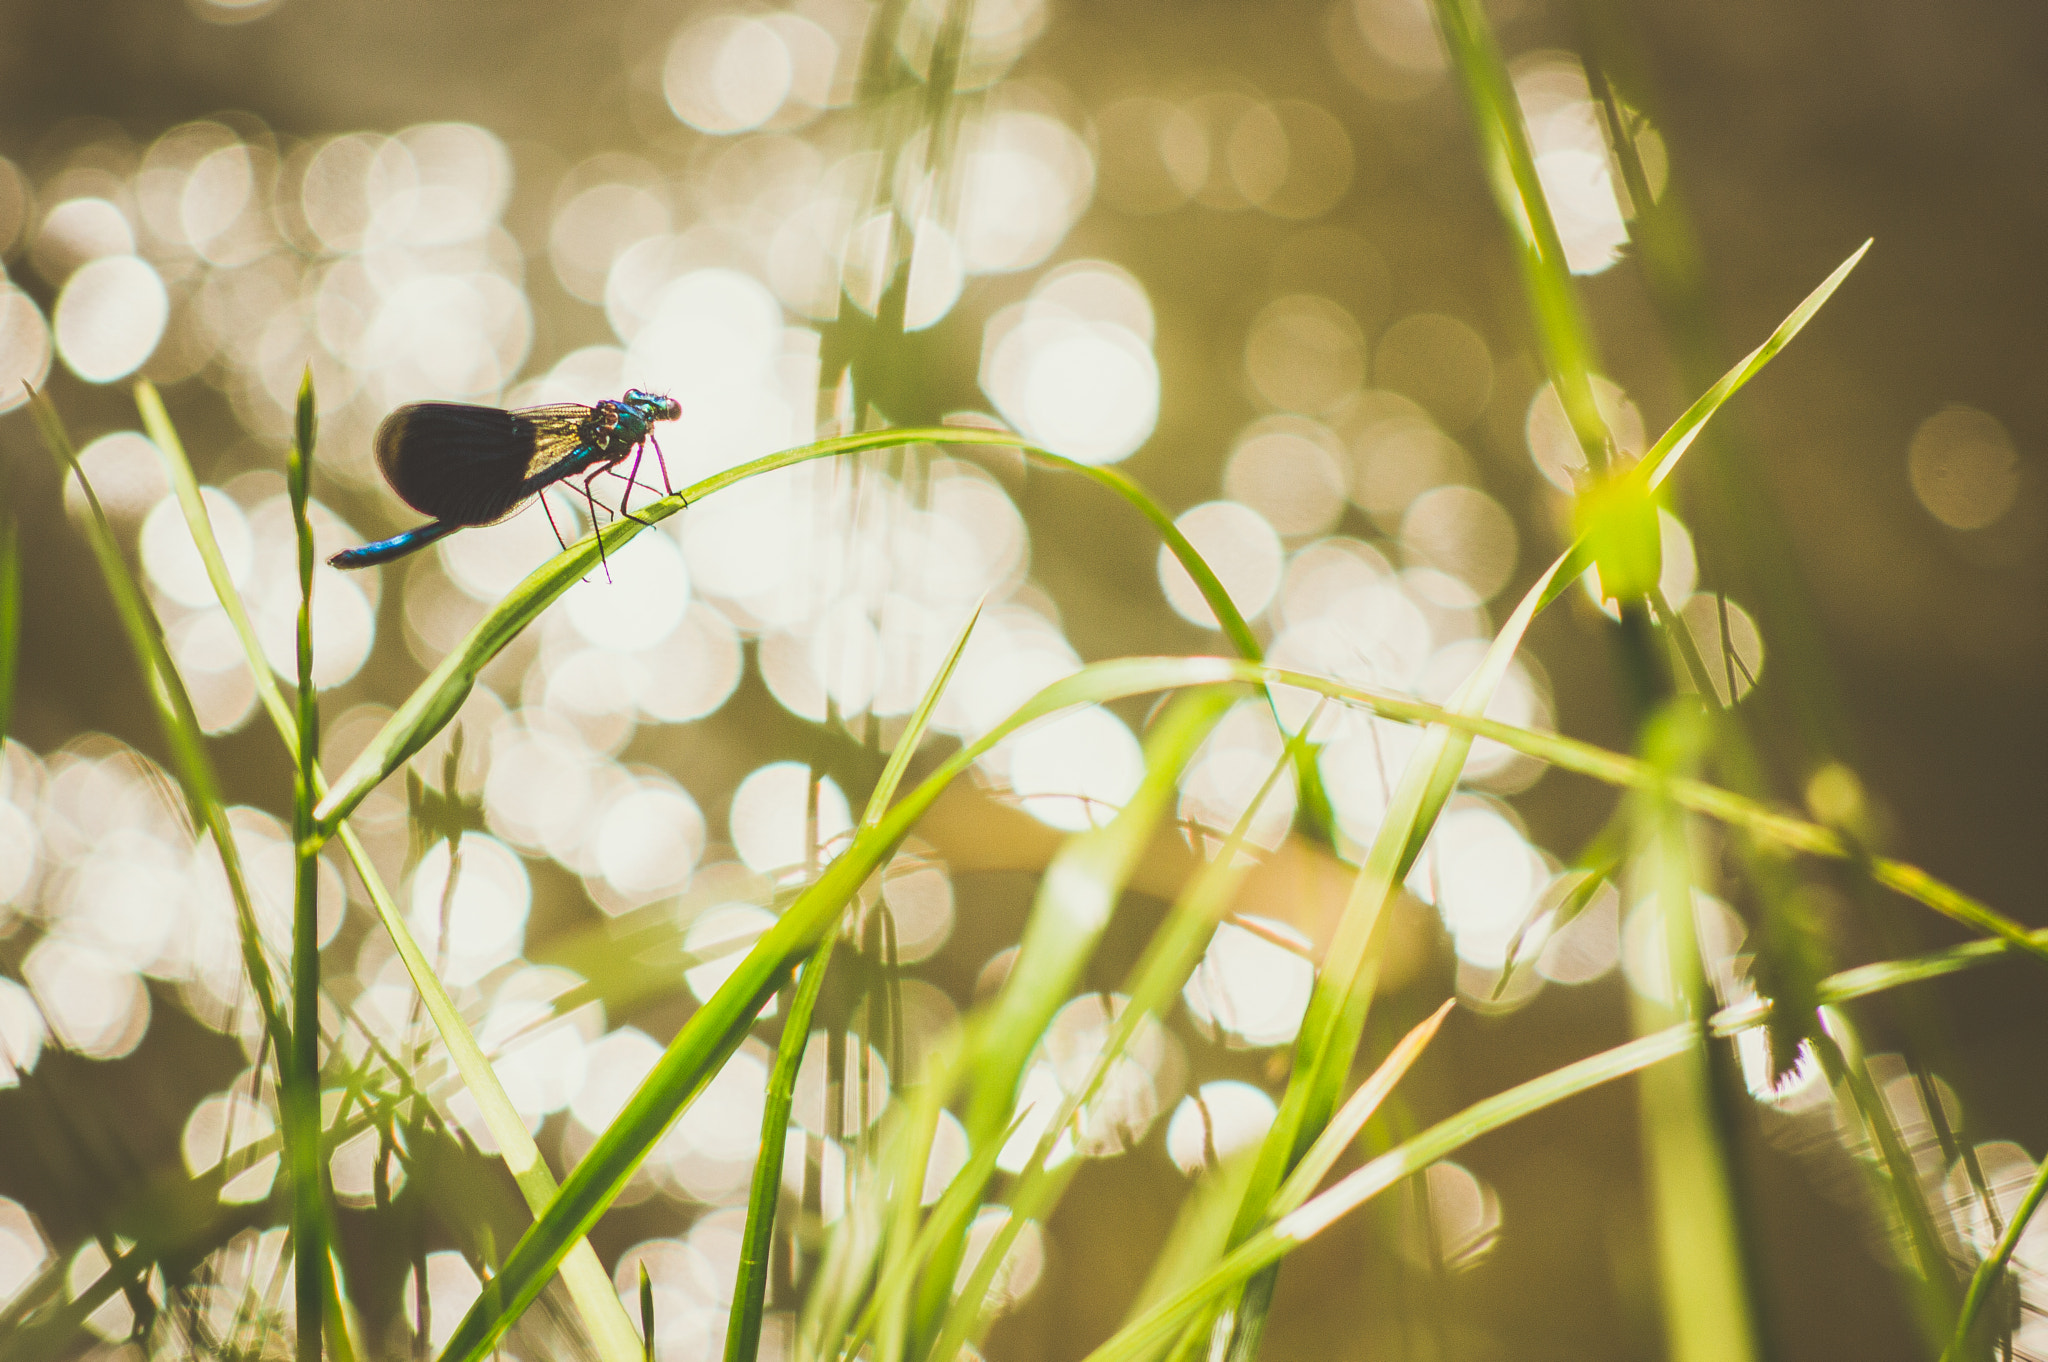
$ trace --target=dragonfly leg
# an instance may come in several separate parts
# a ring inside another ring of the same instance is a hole
[[[597,518],[597,505],[591,485],[598,473],[606,470],[601,467],[586,477],[583,484],[593,526],[593,534],[600,552],[600,562],[608,583],[612,581],[601,530]]]
[[[650,429],[646,443],[652,444],[657,456],[657,460],[662,476],[665,495],[674,495],[675,490],[672,485],[665,462],[665,458],[657,440]]]
[[[633,461],[625,478],[626,486],[618,513],[645,526],[651,526],[651,522],[631,513],[628,507],[631,489],[636,485],[646,486],[637,482],[637,472],[644,454],[645,442],[637,446]],[[615,472],[615,468],[609,467],[598,471],[611,471]],[[653,492],[651,486],[644,489]]]
[[[538,498],[541,505],[560,547],[566,551],[568,545],[554,517],[545,491]]]

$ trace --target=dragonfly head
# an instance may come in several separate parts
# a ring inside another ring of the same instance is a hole
[[[675,420],[680,417],[680,404],[675,398],[636,389],[625,393],[624,403],[649,422]]]

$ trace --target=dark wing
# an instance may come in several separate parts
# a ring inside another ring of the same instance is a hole
[[[527,499],[523,488],[530,471],[557,462],[577,446],[576,429],[589,415],[588,407],[565,405],[511,412],[491,407],[432,402],[406,405],[392,412],[380,425],[373,440],[378,464],[391,488],[409,505],[430,517],[462,525],[487,525],[508,516]]]

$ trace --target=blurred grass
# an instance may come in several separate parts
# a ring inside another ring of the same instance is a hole
[[[536,1215],[554,1196],[557,1186],[529,1131],[370,859],[360,840],[344,821],[335,831],[403,965],[529,1208]],[[210,522],[191,461],[154,385],[143,379],[133,393],[145,429],[162,456],[167,475],[217,599],[235,631],[258,696],[296,767],[307,769],[317,792],[325,781],[316,764],[301,761],[302,720],[280,690],[240,594],[234,585]],[[563,1278],[603,1362],[633,1362],[639,1343],[604,1269],[587,1241],[578,1244],[564,1261]],[[300,438],[310,440],[312,392],[307,388],[301,399]],[[310,836],[294,834],[302,848]]]

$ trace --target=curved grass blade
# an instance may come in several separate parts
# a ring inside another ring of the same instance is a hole
[[[344,821],[335,832],[371,899],[372,905],[492,1136],[531,1213],[538,1215],[556,1194],[557,1186],[534,1140],[472,1032],[434,970],[354,830]],[[266,658],[242,599],[232,582],[211,525],[192,465],[155,387],[143,379],[133,393],[145,430],[157,447],[216,596],[234,628],[261,702],[295,763],[299,760],[298,721]],[[633,1362],[640,1352],[640,1342],[603,1266],[588,1242],[580,1242],[563,1262],[562,1275],[582,1322],[603,1362]],[[325,783],[316,762],[311,770],[317,787]]]
[[[1406,1178],[1451,1155],[1475,1139],[1558,1102],[1677,1055],[1694,1041],[1693,1027],[1677,1026],[1578,1061],[1481,1101],[1436,1124],[1354,1171],[1319,1195],[1245,1240],[1201,1279],[1158,1305],[1086,1356],[1086,1362],[1139,1362],[1177,1337],[1182,1327],[1350,1212]]]
[[[1552,733],[1525,729],[1399,696],[1277,668],[1251,666],[1222,659],[1208,660],[1248,681],[1255,678],[1352,702],[1386,718],[1453,729],[1467,736],[1487,738],[1551,765],[1625,789],[1662,789],[1681,809],[1710,817],[1782,848],[1827,859],[1851,861],[1867,871],[1873,881],[1999,941],[2002,947],[2048,961],[2048,929],[2035,931],[1908,863],[1872,855],[1847,843],[1837,831],[1775,810],[1756,801],[1692,778],[1670,779],[1638,759]],[[1979,943],[1978,950],[1995,951],[1994,943]]]
[[[841,437],[776,453],[717,473],[676,494],[654,501],[572,546],[539,567],[494,607],[421,683],[329,791],[317,809],[317,835],[324,838],[367,793],[428,742],[459,709],[483,667],[547,607],[598,565],[603,554],[615,553],[643,529],[724,488],[756,476],[815,459],[910,444],[938,442],[1016,448],[1035,461],[1081,474],[1115,491],[1159,527],[1167,545],[1195,581],[1239,654],[1254,662],[1261,659],[1256,640],[1210,568],[1152,499],[1121,473],[1086,465],[1044,450],[1006,432],[967,427],[888,429]]]
[[[244,961],[274,1055],[290,1054],[289,1028],[280,1010],[269,965],[262,952],[262,940],[217,780],[192,703],[165,645],[161,627],[123,557],[105,513],[77,461],[76,451],[58,413],[45,395],[30,389],[30,409],[61,474],[76,477],[86,502],[85,533],[134,652],[194,823],[212,836],[234,902]]]
[[[762,1129],[726,1337],[726,1362],[752,1362],[758,1348],[793,1091],[809,1037],[809,1024],[838,936],[829,931],[802,969],[799,984],[788,1011],[769,1082]],[[983,607],[978,604],[900,736],[862,814],[861,827],[870,830],[882,819],[923,737],[979,619]]]
[[[649,1150],[743,1040],[753,1019],[876,869],[880,868],[948,785],[994,745],[1029,722],[1069,707],[1165,689],[1237,679],[1232,664],[1215,659],[1134,659],[1098,664],[1048,686],[985,735],[957,751],[826,867],[755,944],[720,988],[687,1020],[640,1086],[565,1182],[553,1203],[513,1249],[496,1281],[499,1288],[472,1307],[449,1340],[443,1359],[480,1359],[540,1291],[572,1239],[587,1232],[620,1191]]]

